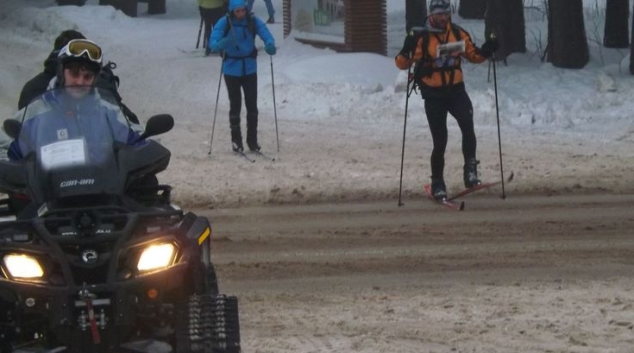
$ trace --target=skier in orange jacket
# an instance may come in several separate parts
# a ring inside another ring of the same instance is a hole
[[[489,39],[479,48],[475,46],[467,32],[451,22],[450,0],[431,0],[426,27],[421,32],[411,32],[407,35],[402,49],[395,59],[397,68],[406,70],[415,65],[413,80],[418,87],[425,102],[425,109],[433,141],[433,150],[431,155],[432,185],[432,196],[438,200],[448,198],[443,176],[444,170],[444,156],[448,138],[447,123],[447,114],[450,113],[457,121],[462,133],[462,150],[464,158],[464,185],[468,188],[481,184],[477,172],[476,147],[477,143],[474,129],[472,104],[465,88],[461,66],[462,57],[473,63],[482,63],[492,56],[498,46],[496,39]]]

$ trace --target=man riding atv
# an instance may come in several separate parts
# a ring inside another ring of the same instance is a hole
[[[19,160],[32,151],[33,145],[47,142],[67,140],[78,134],[83,135],[87,140],[93,142],[88,146],[95,146],[95,142],[104,138],[106,131],[112,131],[115,140],[128,145],[138,145],[146,142],[139,137],[143,129],[137,124],[131,123],[123,113],[121,107],[111,103],[114,92],[103,90],[96,90],[95,86],[103,61],[103,50],[94,42],[84,39],[76,39],[71,41],[59,51],[57,62],[57,76],[49,83],[49,90],[17,113],[15,118],[22,122],[20,137],[10,142],[6,155],[9,160]],[[27,201],[22,194],[10,195],[9,203],[14,214],[19,214]],[[155,175],[148,175],[144,178],[136,181],[130,186],[134,188],[140,186],[155,186],[159,184]],[[44,134],[34,135],[43,121],[48,125]],[[99,107],[99,114],[90,114],[91,118],[87,119],[89,113],[85,109]],[[59,110],[63,111],[63,115],[57,114]],[[73,119],[73,123],[69,124],[69,119]]]
[[[150,117],[142,134],[133,130],[119,109],[106,98],[108,93],[92,86],[102,53],[97,45],[88,41],[73,41],[63,51],[58,74],[58,85],[34,100],[13,119],[4,122],[4,129],[14,140],[10,149],[11,161],[0,161],[0,192],[12,195],[24,195],[24,206],[14,221],[0,222],[0,353],[44,352],[69,353],[91,352],[100,353],[145,352],[145,348],[160,345],[171,348],[163,351],[177,353],[240,353],[240,345],[237,298],[220,295],[211,256],[211,226],[208,219],[171,206],[169,185],[148,185],[142,182],[167,168],[171,154],[163,145],[146,138],[170,131],[174,118],[166,114]]]
[[[41,119],[77,119],[77,128],[82,129],[82,133],[88,138],[98,139],[103,132],[106,124],[115,130],[115,138],[121,142],[131,144],[139,143],[139,133],[141,129],[138,125],[132,125],[121,112],[119,108],[102,99],[99,105],[104,108],[98,121],[86,121],[81,118],[81,105],[76,104],[90,92],[93,88],[102,66],[103,57],[101,48],[93,42],[83,39],[71,40],[58,54],[58,63],[57,76],[52,80],[49,88],[65,87],[69,97],[68,101],[60,101],[60,95],[55,95],[56,91],[48,91],[43,99],[36,102],[39,106],[30,106],[17,113],[22,119],[22,129],[32,130],[34,125],[39,123]],[[15,140],[10,145],[8,152],[9,159],[16,160],[23,158],[28,141]],[[51,116],[51,110],[48,106],[53,104],[66,106],[66,117]],[[51,138],[59,140],[68,139],[73,131],[57,130]]]

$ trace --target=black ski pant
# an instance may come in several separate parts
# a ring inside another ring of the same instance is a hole
[[[425,109],[433,141],[433,150],[431,156],[431,160],[432,178],[443,178],[444,168],[444,156],[448,139],[447,120],[448,112],[456,119],[462,133],[462,151],[465,162],[470,159],[476,157],[476,151],[477,143],[474,128],[472,103],[466,91],[464,89],[454,91],[451,95],[425,97]]]
[[[204,22],[204,33],[203,48],[207,47],[210,37],[212,28],[219,19],[225,15],[225,10],[224,6],[216,8],[207,8],[199,7],[200,15]]]
[[[246,116],[248,133],[249,133],[249,129],[253,135],[257,131],[258,119],[257,96],[257,90],[258,86],[257,79],[257,73],[240,77],[234,76],[224,75],[225,82],[227,89],[230,102],[230,107],[229,116],[231,125],[233,126],[235,121],[239,124],[239,122],[242,104],[242,96],[241,89],[244,93],[244,99],[247,112]]]

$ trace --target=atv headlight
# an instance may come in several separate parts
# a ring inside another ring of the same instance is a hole
[[[136,268],[140,271],[146,271],[164,268],[172,264],[174,260],[176,249],[174,245],[175,244],[168,243],[152,245],[143,250]]]
[[[6,267],[11,276],[17,278],[41,278],[44,274],[42,268],[36,258],[27,255],[19,254],[9,254],[4,256],[3,260]]]

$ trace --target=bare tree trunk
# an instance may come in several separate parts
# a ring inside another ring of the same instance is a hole
[[[629,65],[630,72],[633,76],[634,74],[634,29],[634,18],[633,16],[632,23],[632,36],[633,40],[631,41],[630,48],[630,67]],[[634,14],[634,10],[633,8],[633,12]]]
[[[406,0],[406,32],[409,32],[412,27],[417,26],[424,26],[427,16],[427,7],[426,0]]]
[[[460,0],[459,8],[458,13],[462,18],[469,19],[484,19],[485,17],[486,4],[486,0]]]
[[[606,16],[605,21],[603,45],[608,48],[627,48],[629,44],[629,31],[628,27],[629,17],[629,0],[610,0],[606,2]]]
[[[525,26],[523,4],[523,0],[487,0],[487,8],[485,22],[485,36],[488,37],[494,32],[500,44],[500,48],[496,53],[496,58],[500,59],[504,59],[514,52],[526,53]]]
[[[549,0],[548,46],[548,61],[557,67],[566,68],[583,68],[589,61],[589,51],[585,29],[583,13],[583,5],[582,0]]]
[[[524,5],[524,0],[508,0],[511,41],[511,52],[516,53],[526,53],[526,35],[525,28]]]

